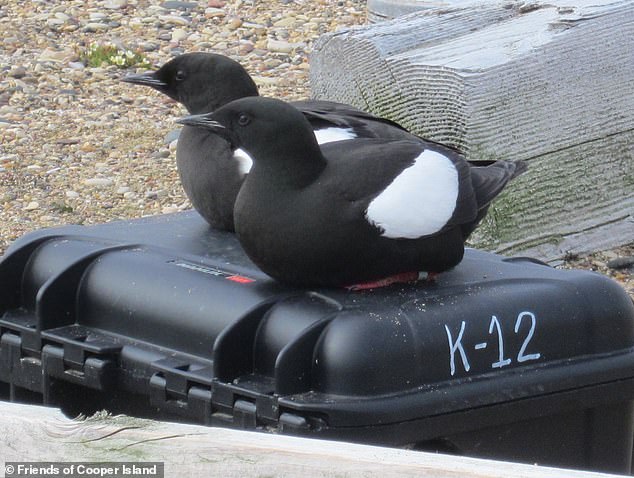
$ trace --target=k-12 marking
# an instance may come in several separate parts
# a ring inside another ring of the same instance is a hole
[[[535,333],[537,323],[537,319],[534,313],[528,311],[524,311],[519,313],[516,319],[513,333],[518,334],[524,319],[530,320],[529,330],[516,356],[516,361],[520,363],[540,359],[541,353],[527,353],[527,349]],[[459,333],[454,341],[451,331],[445,323],[445,330],[448,338],[450,374],[454,376],[456,372],[456,354],[460,357],[465,372],[469,372],[471,368],[468,357],[462,342],[466,326],[466,322],[462,321]],[[513,362],[511,357],[505,358],[504,341],[504,337],[501,324],[498,318],[492,314],[488,330],[489,335],[493,334],[497,335],[498,355],[498,360],[491,363],[491,368],[501,368],[509,365]],[[481,342],[473,346],[475,350],[482,350],[488,348],[488,342]]]

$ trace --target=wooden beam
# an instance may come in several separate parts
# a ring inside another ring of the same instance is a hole
[[[296,476],[319,477],[358,477],[379,476],[383,478],[397,477],[472,478],[607,478],[611,475],[534,466],[337,442],[300,438],[278,435],[154,421],[121,416],[96,415],[84,420],[69,420],[58,410],[46,407],[0,402],[0,455],[4,462],[18,461],[151,462],[165,462],[165,477],[185,476],[194,478],[214,476],[231,477],[281,477]]]

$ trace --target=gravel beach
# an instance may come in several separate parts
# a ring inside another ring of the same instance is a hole
[[[107,61],[91,66],[85,57],[91,46],[115,45],[119,50],[134,52],[153,69],[178,54],[193,51],[210,51],[225,54],[241,62],[254,78],[262,94],[283,99],[308,98],[308,55],[315,39],[322,33],[366,22],[365,0],[224,0],[151,2],[140,0],[71,0],[62,2],[5,0],[0,6],[0,254],[19,236],[34,229],[65,224],[91,224],[185,210],[191,207],[180,186],[175,164],[176,118],[186,113],[185,109],[152,90],[118,81],[125,75],[146,70],[141,62],[125,69]],[[597,270],[618,280],[634,298],[634,244],[625,247],[567,261],[563,266]]]

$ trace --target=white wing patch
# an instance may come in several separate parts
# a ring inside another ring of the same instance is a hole
[[[234,158],[238,163],[238,167],[240,174],[244,175],[248,174],[253,164],[253,160],[247,152],[240,148],[239,148],[234,151]]]
[[[389,238],[404,238],[413,239],[432,234],[440,230],[452,216],[455,209],[459,190],[458,173],[452,162],[446,157],[438,152],[426,150],[417,157],[413,165],[402,171],[369,205],[366,212],[366,219],[373,225],[383,230],[382,235]]]
[[[348,140],[353,139],[357,137],[352,128],[344,128],[331,127],[318,130],[313,130],[316,138],[319,145],[337,141]]]

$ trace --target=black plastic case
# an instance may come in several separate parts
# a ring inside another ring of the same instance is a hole
[[[197,214],[191,212],[87,227],[71,226],[34,232],[13,243],[0,263],[0,394],[13,401],[26,400],[61,406],[72,414],[100,409],[217,425],[269,430],[299,435],[454,452],[467,455],[587,469],[630,473],[632,451],[634,380],[634,304],[617,283],[591,272],[557,270],[527,258],[506,259],[493,254],[469,249],[459,267],[438,277],[437,282],[394,286],[362,293],[340,289],[306,290],[284,287],[270,280],[247,259],[233,235],[211,230]]]

